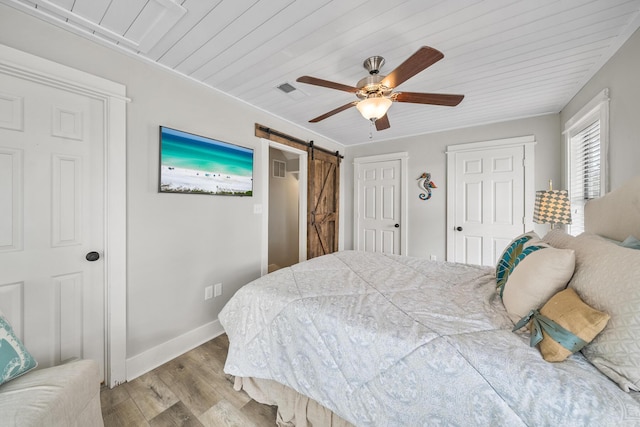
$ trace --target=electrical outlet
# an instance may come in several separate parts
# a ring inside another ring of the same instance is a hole
[[[437,261],[437,258],[435,254],[431,254],[430,256],[430,260],[433,261]]]
[[[207,300],[213,298],[213,285],[211,285],[206,287],[205,288],[205,295],[204,299]]]
[[[214,297],[217,297],[222,295],[222,283],[219,283],[214,285]]]

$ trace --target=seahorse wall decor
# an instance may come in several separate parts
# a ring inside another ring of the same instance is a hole
[[[420,193],[418,197],[422,200],[429,200],[432,195],[431,188],[437,188],[436,184],[431,180],[431,173],[424,172],[418,179],[418,184],[420,188],[425,190],[427,193]]]

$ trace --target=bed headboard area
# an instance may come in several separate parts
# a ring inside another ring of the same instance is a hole
[[[608,193],[600,198],[589,201],[585,207],[585,228],[588,232],[600,235],[607,238],[619,241],[624,241],[630,234],[640,239],[640,176],[636,176],[620,187]]]

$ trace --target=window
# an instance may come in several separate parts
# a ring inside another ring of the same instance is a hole
[[[567,183],[572,212],[572,223],[568,228],[568,232],[573,235],[581,234],[584,230],[584,206],[588,200],[602,196],[606,190],[606,157],[608,141],[608,90],[605,89],[574,116],[565,125],[565,132],[567,152],[566,159]]]

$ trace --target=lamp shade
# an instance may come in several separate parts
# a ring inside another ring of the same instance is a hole
[[[359,101],[356,107],[363,117],[369,120],[376,120],[384,116],[392,104],[392,100],[388,98],[384,97],[371,97]]]
[[[533,219],[535,223],[546,224],[571,224],[571,212],[568,194],[567,190],[543,190],[536,192],[536,197],[534,207],[534,212]]]

